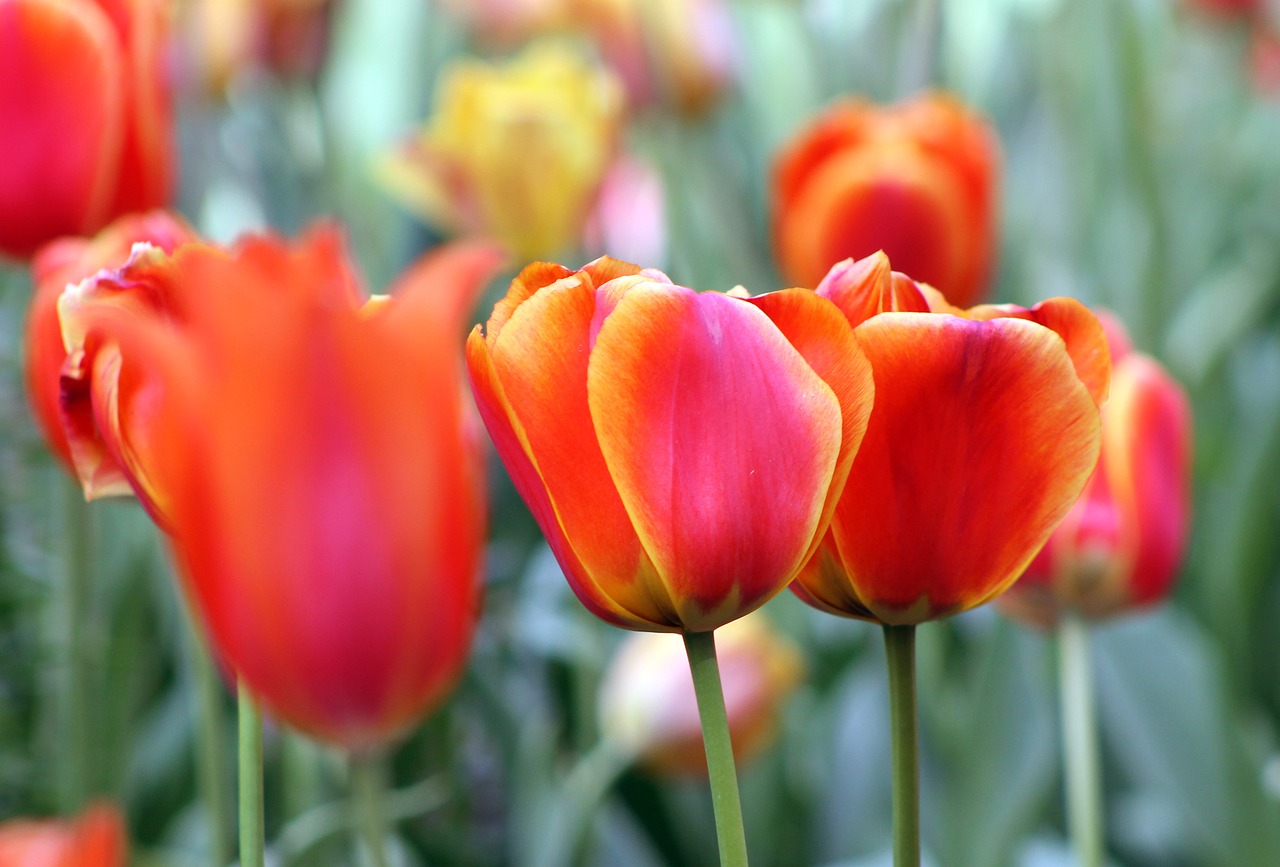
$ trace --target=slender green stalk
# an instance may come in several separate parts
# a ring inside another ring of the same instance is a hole
[[[386,819],[382,802],[385,788],[383,757],[379,754],[353,754],[350,759],[350,780],[360,835],[371,864],[375,867],[387,867],[385,842],[386,832]]]
[[[265,838],[263,812],[263,759],[261,715],[242,681],[238,688],[239,718],[239,810],[240,867],[264,867],[265,855]]]
[[[591,825],[590,820],[612,785],[631,762],[631,756],[621,750],[611,740],[603,739],[581,757],[568,776],[557,799],[549,826],[533,862],[534,867],[563,867],[576,863],[582,851],[587,833]]]
[[[1103,827],[1098,746],[1089,645],[1089,629],[1082,619],[1074,615],[1066,615],[1058,628],[1060,697],[1062,717],[1064,768],[1067,796],[1069,832],[1079,865],[1083,867],[1100,867],[1103,863]]]
[[[92,516],[78,486],[61,483],[60,487],[64,498],[64,514],[63,531],[65,547],[61,614],[63,665],[63,703],[67,756],[62,791],[64,812],[75,813],[83,807],[94,787],[92,736],[89,720],[91,679],[86,649],[87,625],[92,584],[91,550]]]
[[[209,856],[212,867],[226,867],[232,860],[230,797],[224,774],[227,760],[224,738],[222,707],[222,686],[214,663],[200,631],[194,627],[189,629],[191,650],[190,655],[195,681],[199,716],[197,734],[197,781],[209,828]]]
[[[941,0],[916,0],[912,12],[914,19],[908,25],[912,41],[902,49],[906,60],[906,68],[902,71],[907,93],[937,86],[941,62],[942,8]]]
[[[745,837],[735,765],[714,640],[714,631],[684,633],[684,640],[692,675],[702,728],[714,811],[721,867],[744,867],[748,863]]]
[[[915,625],[885,625],[883,629],[888,667],[891,714],[891,744],[893,783],[892,790],[894,867],[919,867],[920,858],[918,727],[915,678]]]

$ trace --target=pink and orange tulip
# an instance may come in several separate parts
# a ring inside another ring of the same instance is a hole
[[[92,234],[120,214],[161,206],[169,200],[172,182],[172,124],[165,59],[168,9],[163,0],[138,0],[126,4],[101,0],[0,0],[0,154],[0,254],[25,258],[43,244],[60,236]]]
[[[1021,579],[1000,600],[1001,609],[1015,618],[1044,626],[1053,625],[1065,610],[1087,618],[1100,618],[1155,604],[1167,596],[1180,565],[1187,540],[1190,506],[1191,418],[1189,401],[1182,387],[1150,356],[1133,351],[1121,324],[1111,316],[1104,316],[1114,365],[1110,398],[1102,413],[1102,448],[1099,462],[1084,492]]]
[[[774,248],[781,271],[791,285],[815,286],[837,261],[885,251],[899,269],[941,290],[951,302],[965,307],[978,301],[986,290],[995,253],[998,144],[994,131],[984,119],[954,98],[934,92],[887,108],[852,99],[834,105],[796,136],[777,157],[773,187]]]
[[[0,867],[125,867],[128,847],[123,817],[115,807],[105,804],[90,806],[76,819],[67,821],[51,820],[15,819],[0,824]]]
[[[25,370],[27,391],[32,410],[51,450],[81,483],[88,498],[133,492],[125,471],[102,440],[93,416],[89,384],[95,368],[107,373],[109,352],[98,358],[99,345],[78,348],[70,363],[58,312],[59,300],[69,285],[85,282],[104,291],[119,291],[145,306],[164,305],[164,297],[149,294],[142,285],[119,285],[110,277],[126,265],[136,244],[146,244],[166,252],[197,239],[194,231],[181,219],[166,212],[160,211],[122,216],[93,238],[64,238],[41,248],[31,263],[35,291],[25,324]]]
[[[1003,592],[1022,572],[1081,493],[1097,460],[1100,444],[1099,404],[1105,397],[1110,368],[1103,328],[1086,308],[1071,299],[1050,299],[1030,309],[1007,307],[951,308],[938,293],[890,270],[888,258],[881,253],[865,261],[838,265],[818,289],[844,311],[874,371],[877,401],[823,546],[793,587],[804,601],[831,612],[900,626],[945,617],[986,602]]]
[[[871,370],[838,309],[807,290],[789,290],[753,299],[690,290],[673,284],[662,274],[603,258],[576,272],[547,262],[530,265],[519,275],[482,330],[478,325],[467,341],[468,366],[480,412],[514,483],[535,516],[573,589],[587,608],[610,623],[640,631],[710,631],[759,607],[789,584],[816,548],[863,434],[872,399]]]
[[[121,280],[169,284],[168,312],[86,297],[64,312],[64,327],[81,335],[85,345],[114,345],[116,374],[102,398],[103,439],[129,442],[150,489],[143,492],[169,532],[183,581],[219,657],[273,715],[305,732],[353,750],[372,748],[393,737],[444,696],[463,667],[479,605],[480,558],[485,525],[480,453],[468,413],[458,343],[466,305],[499,262],[490,248],[462,247],[435,254],[407,274],[392,295],[365,299],[335,232],[323,228],[293,247],[271,238],[249,239],[227,252],[196,243],[168,257],[151,250],[122,272]]]

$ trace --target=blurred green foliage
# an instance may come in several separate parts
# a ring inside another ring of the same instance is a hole
[[[1145,867],[1280,865],[1280,237],[1280,96],[1257,93],[1249,80],[1244,27],[1195,15],[1171,0],[950,0],[944,7],[939,79],[992,117],[1003,144],[1002,245],[994,300],[1028,302],[1063,293],[1119,312],[1140,348],[1158,355],[1191,392],[1196,418],[1195,512],[1191,552],[1174,598],[1160,610],[1098,627],[1094,639],[1110,851],[1115,863]],[[470,668],[453,698],[397,750],[393,770],[401,864],[525,865],[545,844],[548,811],[596,740],[595,693],[605,660],[621,635],[588,615],[572,596],[531,519],[495,460],[487,601]],[[325,70],[314,86],[258,77],[234,87],[226,102],[182,102],[182,211],[218,240],[264,224],[290,233],[322,213],[341,219],[375,290],[434,238],[383,197],[370,180],[369,161],[425,115],[438,70],[471,47],[463,30],[428,2],[342,4]],[[913,0],[739,0],[731,7],[738,45],[738,81],[708,114],[693,119],[651,109],[632,117],[627,145],[653,160],[666,180],[671,278],[700,289],[778,289],[768,231],[770,160],[780,144],[824,103],[847,92],[888,100],[908,93],[919,50]],[[924,832],[931,863],[951,867],[1072,864],[1065,840],[1051,641],[981,610],[920,630]],[[92,584],[78,627],[92,684],[90,786],[124,803],[141,865],[203,865],[208,841],[196,790],[193,748],[196,726],[191,633],[159,539],[142,512],[129,502],[90,506]],[[809,679],[786,708],[778,744],[741,774],[750,850],[757,866],[888,864],[889,804],[888,727],[883,655],[875,627],[818,614],[785,594],[765,609],[805,648]],[[70,809],[61,678],[66,678],[62,530],[70,484],[45,454],[22,402],[19,337],[29,278],[15,267],[4,275],[0,325],[0,817]],[[704,782],[659,780],[628,769],[599,806],[584,864],[691,865],[714,863],[711,809]],[[275,728],[267,736],[267,835],[286,864],[350,864],[342,762],[325,750]],[[220,707],[228,749],[235,725],[230,697]]]

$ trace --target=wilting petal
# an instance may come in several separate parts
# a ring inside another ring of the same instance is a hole
[[[1014,319],[974,322],[939,314],[894,313],[867,320],[856,332],[875,372],[876,403],[832,526],[840,557],[856,595],[877,618],[888,623],[913,623],[951,614],[982,603],[1007,587],[1021,572],[1077,498],[1097,460],[1100,438],[1098,410],[1062,347],[1062,339],[1044,327]],[[830,600],[835,594],[810,584],[809,595]]]
[[[602,326],[591,355],[587,385],[590,409],[601,450],[623,502],[676,607],[675,624],[688,631],[709,630],[760,605],[786,585],[801,565],[819,526],[823,506],[840,454],[842,427],[839,399],[760,311],[747,302],[712,293],[701,295],[676,287],[652,284],[632,287]]]

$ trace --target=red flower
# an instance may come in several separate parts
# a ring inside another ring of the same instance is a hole
[[[0,255],[27,257],[43,243],[63,235],[92,234],[118,215],[164,205],[170,197],[172,174],[172,124],[164,57],[168,6],[163,0],[136,0],[126,3],[86,0],[0,0],[0,154]]]
[[[1152,357],[1132,351],[1122,326],[1113,318],[1104,314],[1114,366],[1110,398],[1102,413],[1103,433],[1101,457],[1086,490],[1020,580],[1001,600],[1002,611],[1040,625],[1052,625],[1065,608],[1090,618],[1102,617],[1155,603],[1167,596],[1180,565],[1187,538],[1190,507],[1191,417],[1185,392]]]
[[[876,398],[866,432],[822,548],[793,586],[800,597],[823,610],[895,624],[911,624],[955,614],[994,598],[1018,577],[1078,497],[1097,460],[1100,439],[1099,404],[1107,389],[1108,363],[1103,329],[1082,305],[1068,299],[1051,299],[1031,309],[988,307],[957,313],[920,310],[952,310],[940,296],[891,271],[882,253],[868,262],[840,264],[819,290],[844,310],[874,371]]]
[[[791,285],[814,286],[835,263],[848,257],[861,258],[883,249],[901,270],[938,288],[956,304],[971,305],[985,292],[995,251],[995,220],[998,144],[990,125],[958,101],[940,94],[929,94],[895,106],[883,107],[852,99],[834,105],[791,141],[778,156],[774,180],[774,246],[783,275]]]
[[[124,867],[127,855],[127,841],[123,818],[113,806],[100,804],[88,808],[81,816],[71,821],[16,819],[0,824],[0,867]]]
[[[546,262],[529,266],[517,277],[484,328],[472,331],[467,347],[473,391],[495,445],[579,598],[594,613],[615,625],[650,631],[707,631],[757,608],[786,586],[816,547],[862,433],[872,399],[870,373],[849,329],[833,305],[802,289],[748,299],[675,287],[662,274],[603,258],[576,272]]]
[[[63,323],[82,332],[86,344],[112,345],[119,362],[103,418],[116,427],[103,437],[130,444],[152,505],[170,532],[180,571],[216,651],[272,714],[304,731],[355,750],[374,746],[396,735],[446,694],[464,664],[479,603],[478,583],[484,526],[481,457],[467,412],[457,345],[464,307],[497,262],[489,248],[454,248],[430,257],[407,275],[392,296],[364,300],[335,232],[321,229],[295,247],[270,238],[249,239],[228,253],[193,243],[168,260],[135,262],[131,280],[169,281],[169,312],[88,299]]]

